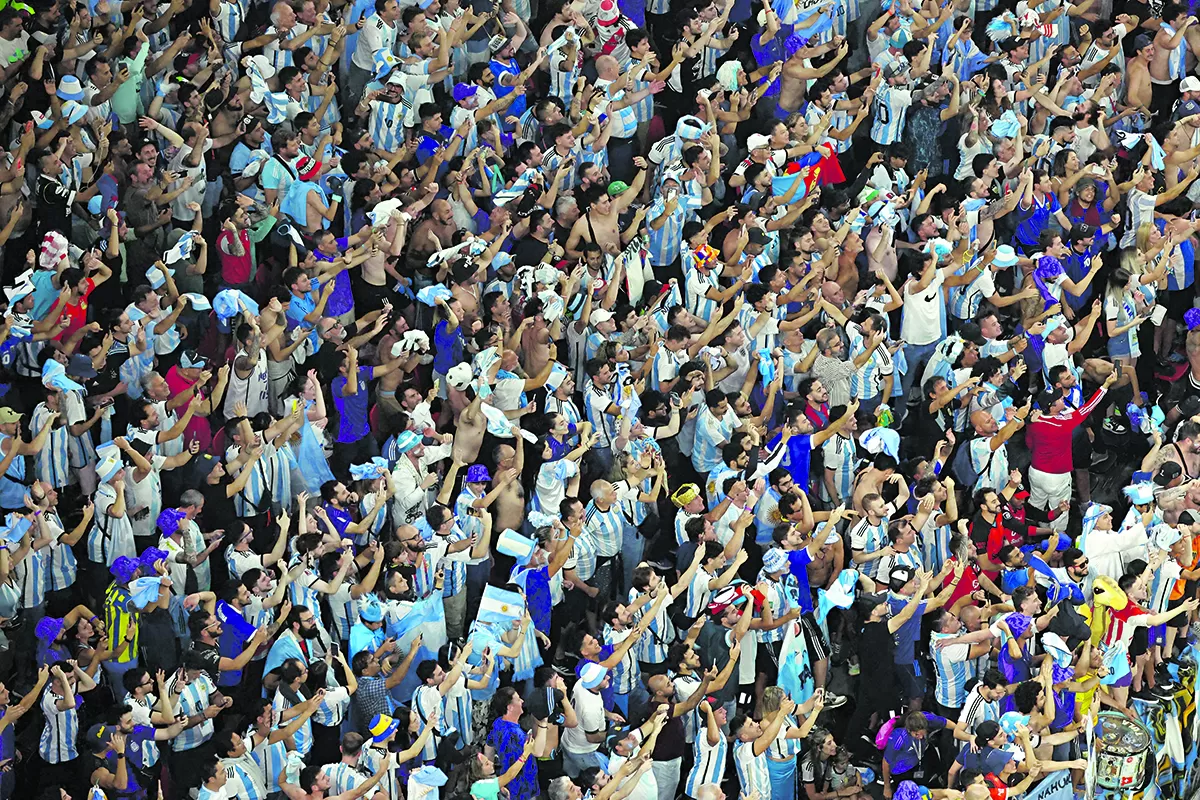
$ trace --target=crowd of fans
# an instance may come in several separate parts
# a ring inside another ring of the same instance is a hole
[[[1123,0],[496,0],[0,0],[0,800],[468,800],[837,800],[1018,797],[1052,773],[1087,791],[1090,735],[1102,708],[1130,718],[1168,695],[1200,629],[1200,321],[1194,272],[1200,233],[1200,27],[1185,4]]]

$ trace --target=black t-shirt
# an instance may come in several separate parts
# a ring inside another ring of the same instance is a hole
[[[565,721],[563,702],[565,695],[562,691],[549,687],[541,687],[534,690],[532,694],[526,699],[526,707],[531,715],[539,721],[547,721],[552,724],[561,726]]]
[[[217,484],[202,483],[199,488],[205,499],[205,504],[201,513],[200,522],[201,529],[205,531],[223,530],[227,531],[242,530],[236,527],[237,517],[232,498],[226,497],[226,490],[232,479],[225,474]]]
[[[530,266],[537,265],[545,256],[548,250],[548,243],[539,240],[531,236],[527,236],[516,243],[512,255],[514,263],[518,266]]]
[[[875,622],[869,622],[864,625],[860,634],[858,649],[860,655],[861,685],[890,685],[893,679],[894,653],[894,638],[888,627],[886,620]]]
[[[193,642],[192,651],[197,654],[203,659],[204,665],[204,669],[207,673],[209,678],[215,684],[219,682],[220,676],[220,669],[219,665],[221,656],[217,645],[211,645],[200,642]]]
[[[683,757],[687,748],[685,738],[685,731],[682,716],[676,717],[674,713],[676,702],[668,699],[668,717],[664,725],[652,754],[653,761],[663,762]]]

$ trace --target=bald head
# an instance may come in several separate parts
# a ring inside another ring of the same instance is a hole
[[[599,77],[606,80],[613,80],[619,77],[619,63],[613,56],[605,54],[596,58],[595,64],[597,71]]]

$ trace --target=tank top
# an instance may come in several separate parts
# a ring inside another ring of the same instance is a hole
[[[18,509],[23,507],[26,490],[26,471],[25,456],[18,455],[12,461],[8,469],[0,479],[0,508],[11,509]],[[0,446],[12,437],[5,434],[0,433]],[[20,441],[13,439],[12,447],[20,447]]]
[[[225,415],[229,418],[236,416],[233,411],[236,404],[245,403],[248,416],[252,417],[256,414],[268,410],[268,399],[269,395],[267,357],[266,349],[260,349],[257,362],[251,374],[245,378],[238,375],[236,368],[230,371],[229,385],[224,404]],[[245,356],[246,352],[240,348],[237,353],[237,357]]]

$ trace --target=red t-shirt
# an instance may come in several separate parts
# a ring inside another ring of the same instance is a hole
[[[60,317],[66,317],[70,322],[68,326],[62,330],[56,338],[61,341],[66,341],[76,332],[86,325],[89,304],[88,299],[95,287],[93,279],[87,278],[85,282],[86,290],[77,304],[68,304],[64,306]]]
[[[194,415],[185,430],[184,441],[197,440],[201,452],[208,452],[212,443],[212,437],[210,425],[208,419],[198,415]],[[188,380],[181,375],[177,366],[172,366],[165,376],[172,399],[191,387],[194,382]],[[182,415],[185,410],[184,406],[177,409],[177,415]],[[188,404],[198,401],[195,396]]]
[[[978,579],[979,570],[978,566],[972,563],[968,563],[958,584],[955,588],[945,607],[950,608],[964,596],[968,596],[981,589]],[[953,570],[943,579],[943,588],[953,581],[954,577]],[[957,564],[957,559],[952,556],[949,560],[952,564]]]

